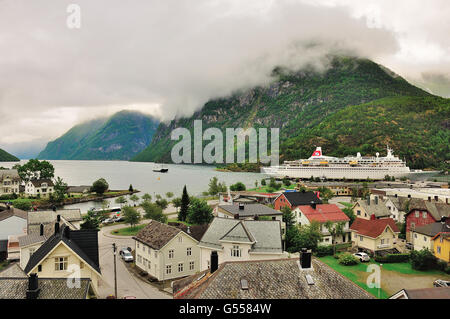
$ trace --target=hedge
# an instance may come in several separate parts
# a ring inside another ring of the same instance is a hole
[[[408,253],[406,254],[389,254],[385,256],[377,256],[374,258],[376,262],[383,263],[397,263],[408,262],[410,258],[410,254]]]

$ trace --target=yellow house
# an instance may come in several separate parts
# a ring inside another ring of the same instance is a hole
[[[377,219],[373,220],[366,220],[361,218],[357,218],[350,227],[353,245],[362,250],[367,250],[373,253],[377,251],[396,248],[395,245],[398,238],[399,230],[394,220],[390,218]]]
[[[432,240],[433,244],[433,249],[434,255],[438,258],[447,262],[450,262],[450,232],[445,232],[447,233],[440,233],[435,236]]]
[[[76,279],[90,279],[92,289],[94,294],[98,294],[98,284],[101,277],[101,272],[99,264],[98,245],[98,240],[97,231],[91,230],[78,230],[74,231],[65,226],[62,230],[56,229],[54,234],[32,254],[24,270],[26,275],[36,274],[41,278],[67,278],[69,284],[77,284]]]
[[[427,249],[433,252],[435,244],[433,240],[437,235],[441,234],[450,233],[450,228],[444,220],[443,222],[437,222],[418,227],[411,233],[411,242],[413,246],[414,250],[418,250]]]

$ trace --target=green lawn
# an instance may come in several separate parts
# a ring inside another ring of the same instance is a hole
[[[138,225],[131,227],[127,227],[114,230],[111,231],[112,236],[113,235],[124,236],[134,236],[142,229],[147,225],[145,224],[140,224],[142,225]]]
[[[338,202],[341,204],[349,208],[352,208],[354,204],[346,202]]]
[[[366,263],[360,263],[356,265],[352,266],[344,266],[338,263],[338,260],[331,256],[326,256],[324,257],[320,257],[319,259],[338,272],[374,296],[378,298],[378,294],[380,291],[380,299],[387,299],[390,295],[382,289],[373,288],[369,288],[364,280],[360,279],[363,272],[367,272],[367,266],[372,262]]]
[[[265,186],[260,186],[257,188],[248,189],[248,191],[252,191],[264,193],[269,193],[271,192],[267,189],[271,188],[267,185]],[[295,183],[293,183],[289,186],[287,186],[283,185],[279,190],[272,190],[275,192],[281,190],[283,188],[290,190],[295,189]]]

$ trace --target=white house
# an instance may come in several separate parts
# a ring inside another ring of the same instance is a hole
[[[282,239],[281,222],[277,220],[272,221],[256,220],[245,220],[215,217],[211,224],[201,239],[198,245],[200,249],[200,271],[210,268],[210,262],[211,252],[217,251],[220,264],[228,261],[244,261],[253,260],[276,259],[287,257],[283,252],[282,245]]]
[[[1,170],[0,171],[0,196],[2,195],[6,195],[19,194],[19,188],[21,180],[18,174],[18,171],[14,169],[3,169]]]
[[[200,260],[199,253],[198,241],[185,232],[176,227],[168,225],[153,220],[134,237],[135,245],[136,266],[158,280],[159,281],[173,279],[191,275],[199,271],[199,264]]]
[[[49,197],[50,194],[54,193],[54,185],[51,179],[40,179],[38,180],[32,180],[27,182],[25,186],[25,194],[29,197],[40,197],[45,198]]]

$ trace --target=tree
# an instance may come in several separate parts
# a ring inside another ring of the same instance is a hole
[[[152,198],[152,196],[150,194],[146,193],[141,197],[143,201],[146,201],[151,202]]]
[[[138,224],[141,218],[141,216],[137,210],[132,207],[128,206],[126,206],[122,208],[122,212],[124,219],[126,223],[130,224],[131,228]]]
[[[175,198],[172,201],[173,206],[176,208],[176,212],[178,212],[178,208],[181,206],[181,198],[179,197]]]
[[[101,195],[105,193],[108,190],[109,186],[109,185],[104,178],[101,178],[94,182],[91,188],[91,192],[95,192],[97,195]]]
[[[356,218],[356,217],[352,209],[353,208],[348,207],[343,208],[342,210],[347,216],[348,217],[350,218],[349,224],[351,227],[351,225],[354,221]]]
[[[167,192],[166,195],[167,198],[169,199],[173,197],[174,196],[173,192]]]
[[[101,215],[91,210],[89,211],[88,211],[86,215],[83,216],[83,221],[84,221],[80,226],[81,229],[93,229],[98,230],[100,229],[99,225],[100,226],[102,220]]]
[[[282,207],[281,211],[283,214],[282,218],[286,225],[286,228],[289,228],[295,226],[294,214],[289,206],[285,206],[283,207]]]
[[[62,202],[64,199],[67,192],[67,183],[63,182],[63,179],[59,177],[57,177],[55,182],[54,185],[54,189],[56,197],[57,198],[55,198],[57,202]]]
[[[187,192],[186,185],[185,185],[183,189],[183,193],[182,193],[180,209],[178,216],[178,220],[181,221],[186,221],[188,211],[190,200],[189,196]]]
[[[158,194],[155,195],[156,199],[157,200],[163,199],[162,198],[162,196]]]
[[[233,191],[244,191],[246,190],[246,186],[241,182],[237,182],[236,184],[230,186],[230,190]]]
[[[136,202],[140,201],[139,200],[139,197],[137,195],[133,194],[134,195],[130,196],[130,200],[134,203],[134,206],[136,206]]]
[[[338,236],[342,236],[345,234],[344,231],[344,227],[346,222],[340,222],[334,223],[328,220],[324,225],[328,230],[328,231],[332,237],[333,253],[334,256],[336,252],[335,241],[335,237]]]
[[[162,198],[157,200],[156,199],[155,204],[158,205],[163,210],[167,208],[168,206],[168,201],[165,199]]]
[[[423,248],[423,249],[419,251],[415,250],[412,251],[410,255],[411,265],[413,269],[420,270],[426,270],[435,269],[437,264],[437,260],[430,250]]]
[[[208,205],[206,201],[194,197],[190,198],[190,202],[188,210],[186,219],[189,223],[198,225],[210,223],[214,217],[212,212],[212,208]]]
[[[324,203],[328,203],[329,200],[334,197],[334,194],[329,188],[325,187],[320,187],[317,189],[320,193],[320,197],[323,201]]]
[[[282,181],[284,185],[288,187],[289,186],[291,185],[291,181],[287,178],[284,178]]]
[[[266,186],[266,180],[264,179],[261,180],[261,185],[264,186]]]
[[[54,173],[55,169],[51,163],[47,161],[40,161],[37,159],[32,159],[23,165],[17,164],[13,167],[18,170],[18,173],[22,180],[27,182],[34,179],[50,179],[54,177]]]
[[[119,196],[121,197],[116,198],[115,203],[116,203],[121,205],[121,208],[124,203],[125,205],[128,201],[127,200],[124,196]]]
[[[134,192],[134,189],[132,185],[130,184],[129,188],[129,192]]]
[[[161,207],[154,203],[152,203],[145,201],[142,205],[143,210],[144,208],[144,216],[145,218],[155,220],[164,223],[168,222],[167,221],[167,216],[164,215]]]
[[[255,188],[258,188],[258,181],[256,179],[255,184]]]
[[[314,221],[310,223],[312,224],[307,225],[303,225],[299,227],[299,233],[297,251],[298,251],[302,248],[313,249],[311,250],[316,250],[317,246],[318,246],[318,242],[322,240],[322,234],[320,230],[321,226],[319,222]]]

